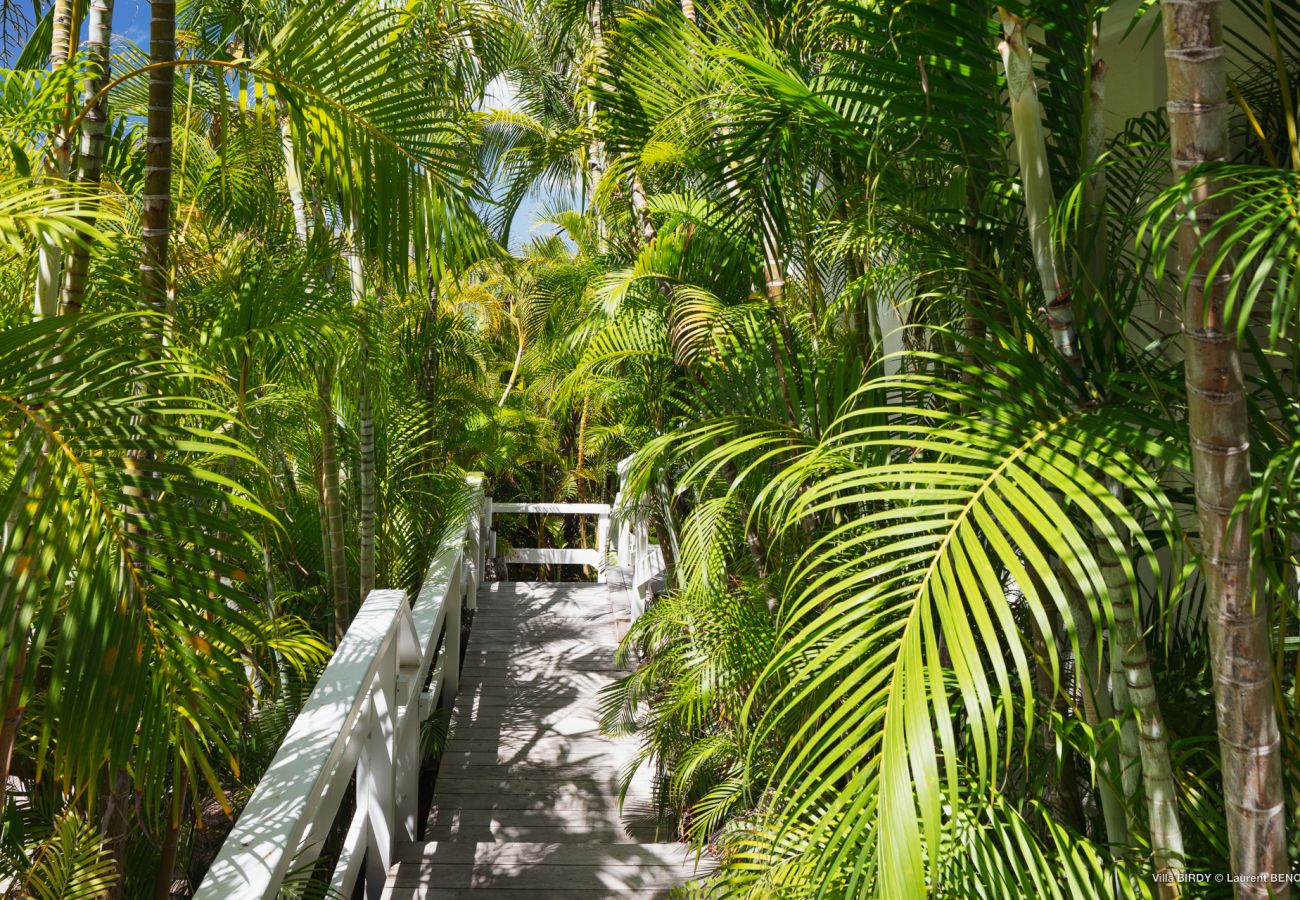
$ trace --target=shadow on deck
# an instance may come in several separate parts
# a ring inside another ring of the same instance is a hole
[[[688,848],[656,825],[648,770],[639,771],[620,811],[619,782],[637,753],[636,741],[608,739],[599,730],[600,691],[619,676],[614,657],[618,639],[626,629],[627,607],[618,581],[610,584],[501,582],[482,585],[463,667],[450,738],[441,760],[423,843],[401,845],[384,895],[387,900],[525,898],[663,897],[703,871]]]

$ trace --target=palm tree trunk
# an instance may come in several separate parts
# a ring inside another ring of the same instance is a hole
[[[638,226],[641,232],[644,243],[648,246],[653,242],[656,236],[656,230],[648,210],[648,204],[645,189],[639,172],[633,172],[631,199]]]
[[[114,8],[112,0],[91,0],[89,7],[87,50],[95,63],[94,73],[86,81],[83,91],[84,101],[88,103],[95,98],[108,82],[110,74],[110,43]],[[102,171],[104,140],[107,118],[107,97],[95,101],[87,110],[81,128],[77,181],[82,191],[90,191],[99,186]],[[90,247],[75,242],[69,249],[64,274],[59,310],[63,314],[80,312],[89,268]]]
[[[4,808],[13,752],[25,709],[21,704],[25,670],[29,646],[26,641],[21,641],[17,649],[10,688],[4,701],[3,718],[0,722],[0,810]]]
[[[511,372],[498,404],[498,408],[503,408],[510,393],[515,383],[519,373],[525,348],[525,334],[521,323],[511,314],[512,321],[517,329],[518,337],[518,346]]]
[[[344,519],[340,491],[340,472],[336,446],[336,420],[333,403],[332,376],[325,368],[317,374],[319,420],[321,432],[322,499],[327,525],[327,561],[334,614],[334,636],[336,645],[342,638],[350,624],[351,614],[347,582],[347,567],[344,537]]]
[[[165,311],[169,308],[168,285],[168,249],[171,196],[173,103],[174,68],[169,65],[161,65],[150,72],[143,199],[143,243],[140,263],[141,293],[145,307]],[[150,65],[171,63],[175,58],[175,0],[150,0],[152,13],[150,35]]]
[[[130,772],[121,767],[115,774],[105,794],[104,810],[100,818],[99,828],[103,838],[103,845],[114,861],[115,880],[111,888],[100,900],[119,900],[123,895],[126,875],[123,854],[127,834],[131,827],[135,811]]]
[[[41,235],[37,256],[37,268],[33,307],[34,316],[39,318],[56,314],[62,270],[62,247],[57,236],[48,232]],[[52,16],[52,35],[49,68],[53,72],[65,65],[71,55],[74,38],[74,9],[72,0],[55,0]],[[45,165],[46,176],[53,182],[51,193],[56,196],[60,190],[59,183],[66,179],[70,164],[70,151],[67,131],[61,123],[51,136],[50,153]]]
[[[1203,575],[1205,579],[1220,749],[1232,868],[1235,874],[1265,877],[1289,872],[1280,753],[1266,597],[1256,597],[1256,579],[1251,559],[1250,514],[1241,501],[1250,487],[1248,418],[1242,371],[1234,336],[1236,323],[1225,318],[1223,292],[1232,274],[1222,266],[1210,282],[1209,271],[1218,259],[1220,235],[1208,237],[1222,210],[1220,201],[1210,200],[1218,186],[1209,178],[1195,182],[1189,191],[1197,206],[1180,224],[1178,259],[1186,279],[1182,323],[1189,422]],[[1163,26],[1169,91],[1168,110],[1172,164],[1176,179],[1202,163],[1224,160],[1228,157],[1226,80],[1218,0],[1162,0]],[[1290,897],[1289,883],[1236,883],[1238,897]]]
[[[1102,790],[1102,802],[1127,802],[1134,798],[1139,764],[1146,799],[1150,837],[1157,870],[1175,877],[1156,885],[1163,897],[1178,894],[1176,874],[1184,869],[1183,839],[1168,743],[1145,639],[1135,619],[1131,585],[1110,542],[1098,534],[1098,560],[1116,621],[1110,645],[1114,700],[1122,699],[1120,771],[1115,773],[1112,766]],[[1088,214],[1088,244],[1082,248],[1089,285],[1099,316],[1104,307],[1108,254],[1105,204],[1106,182],[1104,167],[1088,175],[1083,194]],[[1093,29],[1094,62],[1090,68],[1085,166],[1096,166],[1104,150],[1105,62],[1095,55],[1097,32]],[[1108,812],[1106,819],[1108,831],[1121,828],[1117,816]],[[1121,486],[1112,482],[1111,491],[1123,501]],[[1096,684],[1100,685],[1101,657],[1097,655]],[[1121,801],[1113,795],[1116,784],[1124,793]],[[1131,708],[1137,711],[1137,721],[1127,714]]]
[[[594,219],[595,238],[598,252],[604,252],[604,224],[598,201],[598,186],[605,170],[605,145],[597,135],[597,121],[599,109],[594,92],[597,85],[597,70],[603,55],[603,15],[602,0],[587,0],[587,15],[590,32],[592,65],[589,88],[592,93],[588,96],[587,107],[588,123],[592,130],[593,138],[587,149],[587,174],[588,204]]]
[[[377,504],[375,436],[371,398],[369,389],[368,358],[368,353],[361,360],[362,370],[359,377],[359,400],[358,425],[360,501],[359,510],[360,552],[359,558],[360,595],[363,600],[376,586],[376,508]]]
[[[1168,877],[1156,885],[1162,897],[1178,896],[1177,874],[1184,870],[1184,846],[1167,734],[1157,695],[1145,638],[1136,620],[1131,582],[1107,540],[1099,542],[1099,561],[1110,599],[1114,620],[1111,653],[1119,659],[1127,702],[1136,713],[1142,784],[1146,799],[1150,840],[1157,872]]]
[[[169,813],[167,826],[163,836],[158,872],[155,881],[154,900],[170,900],[172,893],[172,881],[176,863],[181,824],[187,807],[188,769],[180,763],[176,785],[173,790],[171,809]]]
[[[374,428],[369,379],[369,340],[363,333],[358,381],[358,427],[359,461],[358,481],[360,490],[359,517],[360,547],[359,567],[360,593],[362,601],[375,586],[376,481]],[[359,313],[364,315],[365,287],[364,261],[362,256],[360,218],[355,209],[351,216],[347,255],[352,301]]]
[[[1011,105],[1012,123],[1024,195],[1029,234],[1045,302],[1044,308],[1055,346],[1069,362],[1076,363],[1078,356],[1071,296],[1060,275],[1051,234],[1051,212],[1054,201],[1039,99],[1030,55],[1024,41],[1024,20],[1003,11],[1001,15],[1005,37],[999,46],[1007,78]]]
[[[1097,167],[1087,176],[1084,187],[1084,201],[1088,217],[1087,244],[1081,248],[1090,289],[1097,301],[1096,306],[1099,317],[1105,308],[1104,300],[1108,255],[1107,217],[1105,207],[1107,184],[1105,168],[1097,165],[1104,151],[1105,139],[1104,113],[1106,64],[1101,58],[1095,58],[1090,71],[1089,84],[1089,109],[1085,155],[1085,167]]]
[[[1066,580],[1071,612],[1078,633],[1079,653],[1077,671],[1078,692],[1086,723],[1095,730],[1101,723],[1113,720],[1115,713],[1109,692],[1106,688],[1103,649],[1089,609],[1073,583]],[[1109,752],[1100,759],[1097,793],[1103,816],[1108,844],[1114,856],[1118,856],[1129,844],[1128,814],[1123,797],[1118,789],[1121,782],[1120,761],[1117,754]]]
[[[306,246],[309,236],[309,224],[306,198],[303,187],[302,174],[297,162],[297,155],[293,140],[292,130],[288,117],[287,108],[281,100],[280,109],[283,116],[281,123],[281,132],[282,150],[285,162],[286,181],[295,227],[295,234],[300,246]]]

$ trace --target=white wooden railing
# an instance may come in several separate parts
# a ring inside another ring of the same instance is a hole
[[[613,541],[617,565],[630,571],[628,589],[630,618],[634,621],[645,611],[654,579],[664,572],[665,564],[662,548],[650,541],[648,516],[644,508],[634,503],[627,493],[626,484],[633,457],[629,457],[617,463],[619,490],[613,503],[613,520],[618,524]]]
[[[474,500],[462,526],[451,530],[439,548],[413,605],[400,590],[373,590],[362,605],[198,889],[195,900],[269,900],[277,895],[288,873],[309,870],[318,859],[355,775],[356,807],[329,883],[336,896],[350,896],[363,875],[367,898],[380,900],[397,843],[416,841],[420,728],[438,706],[454,701],[459,683],[461,622],[463,609],[473,609],[486,554],[496,555],[492,513],[536,513],[596,515],[596,549],[514,548],[506,562],[591,565],[603,583],[611,562],[629,572],[629,613],[634,620],[644,611],[653,580],[664,571],[661,549],[650,541],[647,515],[620,491],[613,504],[498,503],[484,496],[482,478],[474,475],[468,479]],[[625,483],[628,460],[619,465],[620,487]]]
[[[495,502],[488,498],[486,511],[488,540],[491,556],[498,556],[494,518],[496,514],[523,513],[596,516],[596,547],[592,549],[552,548],[512,548],[504,558],[505,563],[536,564],[583,565],[595,568],[598,582],[606,582],[611,511],[610,504],[593,503]]]
[[[472,608],[482,571],[487,518],[481,476],[468,479],[475,499],[463,527],[453,529],[442,542],[413,606],[401,590],[375,590],[368,595],[198,889],[195,900],[271,900],[289,872],[307,869],[317,860],[355,774],[356,808],[330,881],[337,896],[350,897],[364,869],[366,896],[379,900],[397,843],[416,840],[420,726],[440,703],[449,703],[456,695],[459,680],[461,615],[464,607]]]
[[[488,497],[486,503],[486,527],[488,554],[494,557],[498,556],[494,516],[498,514],[525,513],[596,516],[596,549],[550,548],[511,548],[504,558],[505,563],[580,565],[595,567],[598,582],[606,582],[611,564],[629,570],[629,616],[634,620],[644,612],[654,580],[664,573],[665,565],[662,549],[650,540],[649,521],[645,508],[632,502],[625,489],[633,457],[618,462],[619,489],[613,504],[587,503],[497,502]]]

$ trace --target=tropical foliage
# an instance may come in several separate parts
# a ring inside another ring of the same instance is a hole
[[[0,78],[0,423],[0,624],[0,881],[15,897],[187,896],[368,588],[416,586],[471,469],[485,472],[496,499],[612,500],[617,461],[632,456],[623,491],[650,516],[669,569],[662,590],[622,642],[628,673],[604,694],[603,728],[640,739],[665,831],[718,864],[693,890],[708,897],[1005,897],[1288,896],[1285,880],[1187,885],[1186,874],[1287,875],[1300,855],[1299,413],[1296,403],[1299,10],[1278,2],[1040,3],[711,0],[295,3],[155,0],[148,48],[114,37],[112,0],[55,0]],[[1104,57],[1154,53],[1161,18],[1171,105],[1115,120]],[[547,517],[501,524],[503,542],[590,543],[595,536]]]

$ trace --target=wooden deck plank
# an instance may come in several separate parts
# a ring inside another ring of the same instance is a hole
[[[601,692],[622,674],[614,659],[617,642],[626,626],[625,600],[600,584],[492,584],[481,585],[447,746],[442,757],[424,843],[401,846],[385,895],[386,900],[486,900],[545,896],[548,900],[663,897],[698,874],[690,851],[656,826],[649,771],[637,773],[623,809],[619,803],[620,780],[639,751],[634,741],[606,738],[599,729]]]

